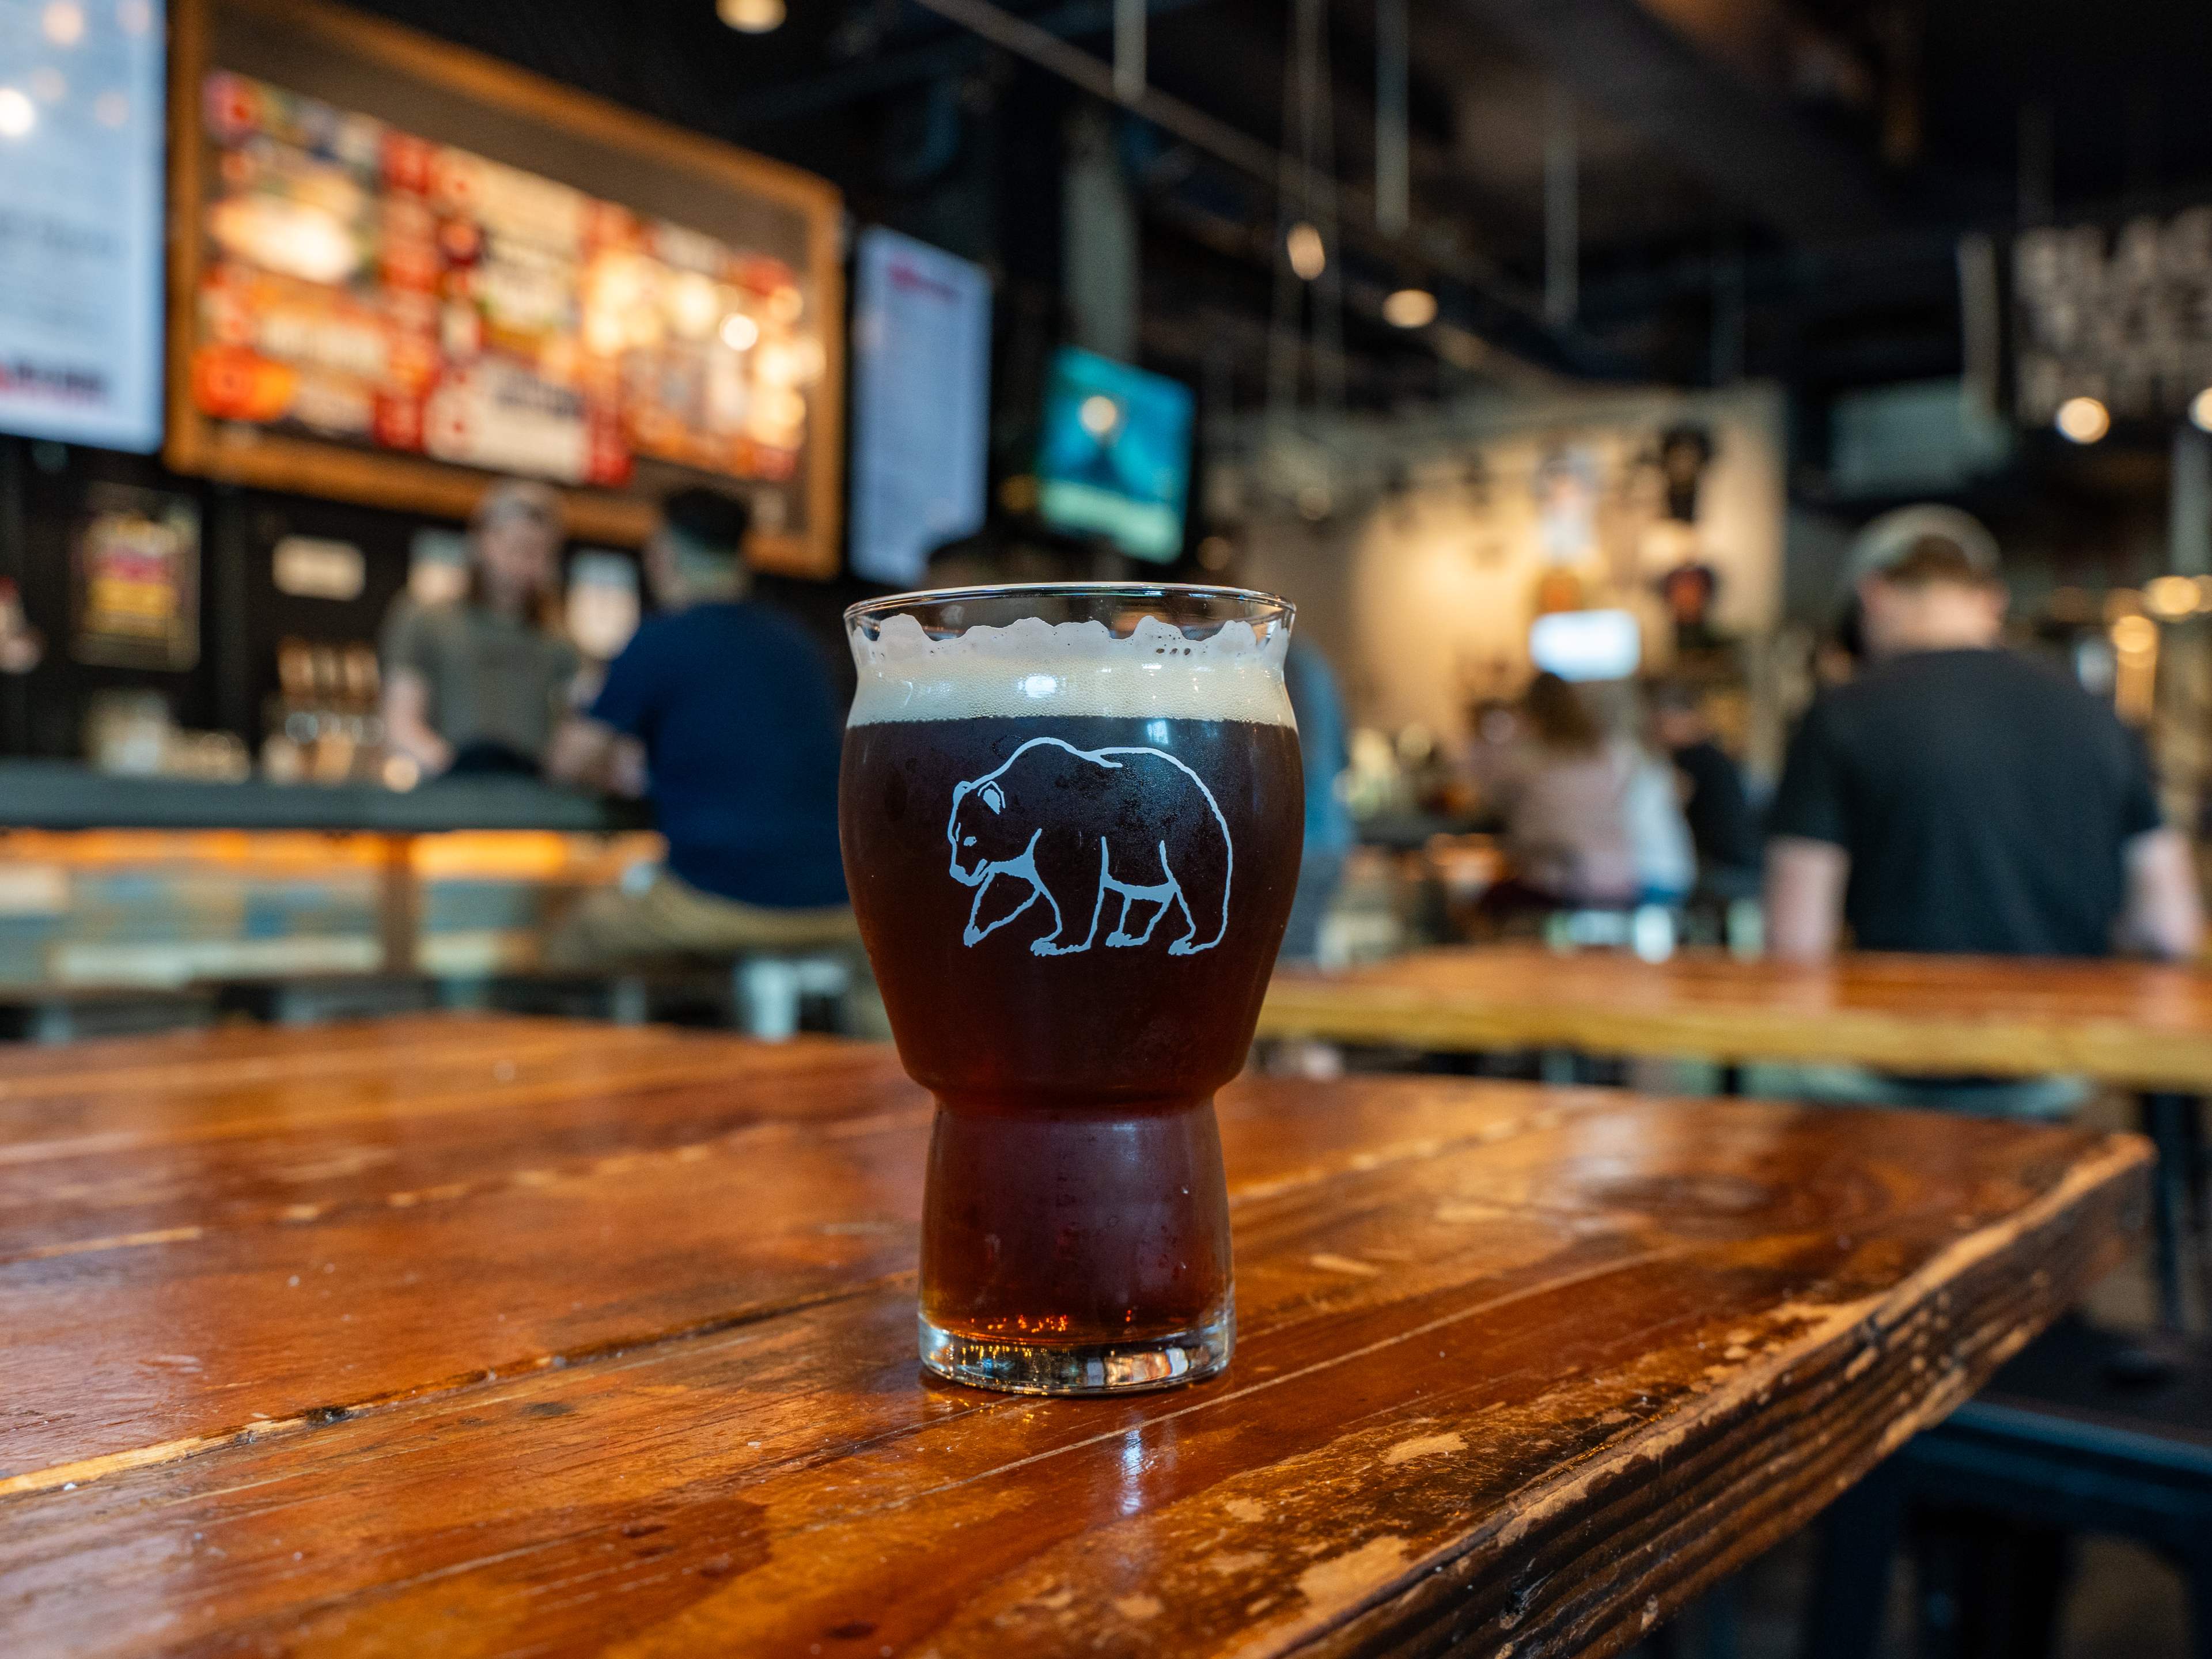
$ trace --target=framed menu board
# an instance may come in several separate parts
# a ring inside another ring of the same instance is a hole
[[[713,483],[752,502],[758,562],[802,574],[832,573],[839,543],[843,292],[838,252],[842,199],[826,181],[635,114],[398,27],[303,0],[177,0],[173,52],[168,462],[179,471],[459,517],[496,475],[534,477],[562,488],[573,536],[633,544],[649,530],[655,501],[682,483]]]

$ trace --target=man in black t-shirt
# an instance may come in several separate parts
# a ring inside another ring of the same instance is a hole
[[[1792,744],[1769,822],[1766,884],[1769,945],[1778,956],[1808,961],[1832,954],[1844,921],[1859,949],[2091,957],[2120,949],[2173,957],[2194,955],[2202,933],[2201,907],[2189,848],[2163,824],[2142,745],[2109,711],[2069,680],[1998,647],[2005,604],[1994,541],[1976,520],[1954,509],[1923,506],[1886,515],[1863,534],[1853,565],[1871,669],[1813,705]]]

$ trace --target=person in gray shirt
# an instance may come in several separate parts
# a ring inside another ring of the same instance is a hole
[[[399,606],[388,621],[382,646],[384,715],[388,744],[433,776],[450,771],[536,773],[568,703],[581,663],[574,647],[548,626],[557,587],[557,560],[563,533],[557,498],[544,486],[517,482],[499,484],[487,493],[471,520],[470,592],[459,604]]]

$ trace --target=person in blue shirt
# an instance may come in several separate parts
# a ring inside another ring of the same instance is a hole
[[[645,572],[659,606],[613,662],[591,708],[557,732],[546,767],[555,779],[651,799],[668,854],[642,888],[596,893],[580,904],[548,947],[554,962],[581,967],[617,958],[769,949],[811,949],[857,939],[839,855],[836,805],[842,718],[829,665],[799,622],[748,598],[750,578],[742,554],[750,520],[744,503],[710,489],[688,489],[670,497],[644,553]]]
[[[1310,962],[1317,957],[1322,927],[1341,881],[1344,867],[1357,838],[1352,814],[1336,786],[1348,763],[1344,711],[1334,671],[1320,651],[1293,634],[1285,663],[1285,682],[1297,726],[1304,781],[1304,840],[1296,893],[1279,957],[1291,962]]]

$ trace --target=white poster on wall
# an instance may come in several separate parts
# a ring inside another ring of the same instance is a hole
[[[855,575],[902,587],[921,584],[932,549],[979,530],[984,521],[989,388],[990,284],[981,267],[893,231],[869,227],[857,240],[854,331],[851,566]]]
[[[0,0],[0,431],[129,450],[153,451],[161,442],[165,20],[161,0]]]

